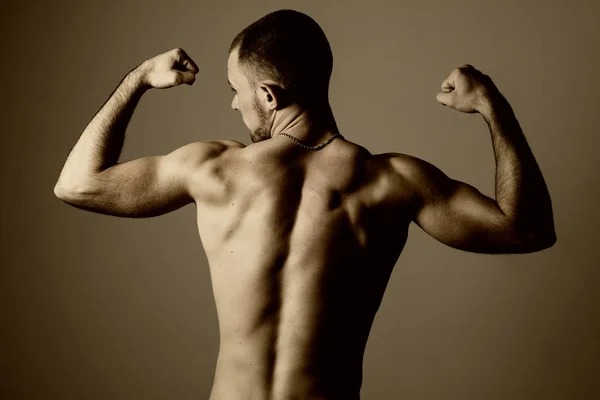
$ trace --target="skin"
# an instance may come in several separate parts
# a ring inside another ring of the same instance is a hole
[[[146,61],[129,73],[87,127],[69,155],[55,188],[56,196],[77,208],[124,217],[147,217],[161,215],[193,202],[196,206],[199,235],[208,259],[219,321],[220,347],[210,400],[259,399],[359,399],[363,356],[369,332],[394,266],[406,242],[411,221],[440,242],[465,251],[484,253],[530,253],[551,247],[556,241],[550,198],[541,173],[509,105],[488,77],[468,64],[454,70],[443,83],[437,101],[462,112],[482,114],[490,129],[497,165],[496,200],[485,196],[472,186],[450,178],[430,163],[402,153],[371,154],[361,146],[339,137],[318,152],[304,149],[279,133],[285,132],[312,146],[322,142],[338,131],[329,106],[308,111],[293,104],[282,105],[278,83],[263,79],[253,86],[239,67],[235,50],[228,59],[228,79],[236,92],[231,107],[240,112],[254,143],[248,146],[229,140],[190,143],[168,154],[118,163],[126,126],[140,97],[148,90],[193,83],[199,68],[182,49],[174,49]]]

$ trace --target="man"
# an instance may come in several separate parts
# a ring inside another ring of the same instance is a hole
[[[482,253],[530,253],[551,247],[556,241],[550,198],[541,173],[508,103],[489,78],[468,64],[454,70],[443,83],[436,101],[465,113],[480,113],[489,125],[497,164],[495,201],[468,184],[451,179],[434,166],[413,156],[396,153],[374,155],[340,136],[327,97],[333,59],[329,44],[321,28],[307,15],[284,9],[263,17],[238,34],[231,45],[228,62],[228,78],[235,93],[231,107],[240,112],[254,143],[247,146],[231,140],[190,143],[168,154],[118,163],[126,126],[140,97],[146,90],[194,83],[198,67],[182,49],[174,49],[144,62],[128,74],[88,126],[70,153],[55,189],[56,196],[74,206],[91,211],[125,217],[151,217],[173,211],[192,202],[196,204],[199,235],[207,255],[219,319],[220,347],[210,400],[259,399],[358,399],[362,380],[362,359],[369,332],[394,266],[406,242],[411,221],[442,243],[466,251]]]

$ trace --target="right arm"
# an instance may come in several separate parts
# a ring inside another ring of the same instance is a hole
[[[56,196],[71,205],[89,211],[124,217],[148,217],[160,215],[177,209],[191,202],[204,190],[196,179],[210,161],[231,147],[241,147],[241,143],[232,141],[195,142],[184,146],[168,154],[141,158],[132,161],[117,163],[122,148],[126,127],[141,96],[151,88],[168,88],[184,83],[193,84],[198,68],[184,50],[176,48],[144,62],[128,74],[90,122],[68,156],[54,189]]]
[[[165,155],[150,156],[116,164],[100,172],[90,175],[84,180],[73,186],[63,185],[55,189],[55,195],[66,203],[84,210],[121,217],[141,218],[158,216],[176,210],[194,201],[198,190],[202,191],[201,184],[195,178],[206,176],[203,172],[209,162],[217,158],[229,148],[244,146],[240,143],[231,141],[216,141],[212,142],[196,142],[185,145]]]

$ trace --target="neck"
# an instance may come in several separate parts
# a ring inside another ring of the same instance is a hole
[[[306,144],[313,145],[318,143],[339,132],[336,122],[329,104],[321,107],[316,107],[310,110],[305,109],[293,104],[275,112],[271,117],[273,121],[271,132],[271,137],[275,137],[283,132],[293,136]]]

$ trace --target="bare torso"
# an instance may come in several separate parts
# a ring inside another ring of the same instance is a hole
[[[232,148],[208,163],[197,176],[198,185],[203,185],[196,197],[199,234],[208,258],[220,329],[220,347],[210,400],[359,399],[362,380],[363,355],[372,323],[381,301],[392,270],[405,244],[411,219],[409,193],[396,175],[390,173],[382,159],[345,140],[337,139],[317,152],[306,151],[283,138],[275,138],[243,148]]]

